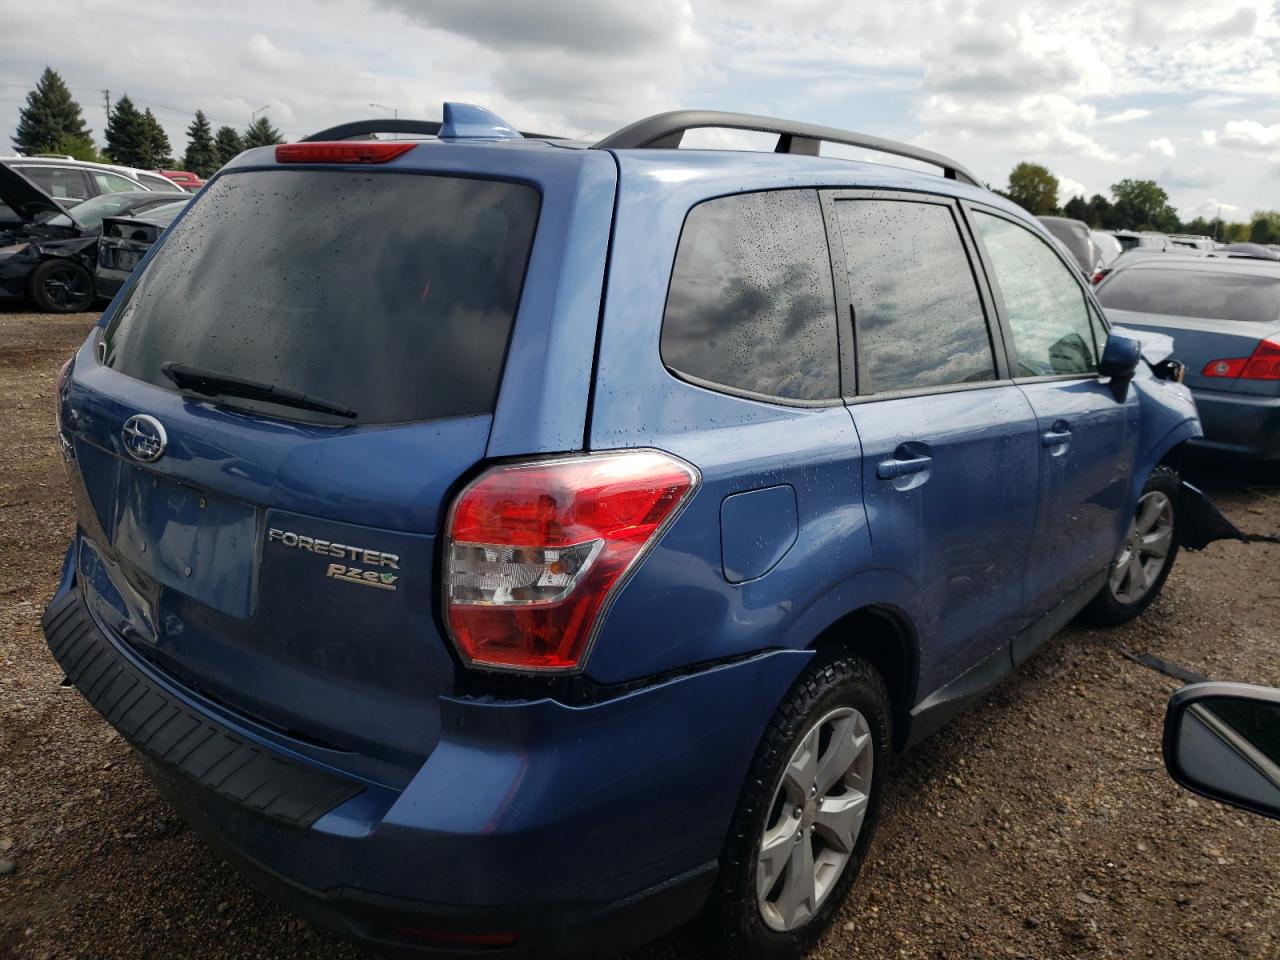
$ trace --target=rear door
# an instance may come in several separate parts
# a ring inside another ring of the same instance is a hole
[[[1026,569],[1028,613],[1046,613],[1110,564],[1128,519],[1126,513],[1138,433],[1138,396],[1134,389],[1120,402],[1097,374],[1098,359],[1106,331],[1074,268],[1046,240],[1002,212],[974,206],[969,209],[1001,315],[1015,381],[1034,409],[1038,433],[1035,456],[1039,465],[1040,503]]]
[[[72,430],[80,528],[79,577],[98,615],[141,653],[193,688],[245,714],[318,743],[395,762],[418,760],[431,750],[438,727],[438,696],[452,685],[453,660],[432,612],[436,586],[434,534],[454,485],[485,455],[517,311],[528,295],[543,305],[554,272],[525,283],[531,256],[556,262],[564,216],[541,208],[567,206],[575,170],[571,157],[538,185],[413,169],[278,167],[222,174],[186,212],[120,299],[103,332],[77,358],[64,420]],[[180,388],[165,372],[167,362],[274,385],[348,414]],[[463,169],[482,152],[461,146],[447,157]],[[605,232],[595,254],[603,265]]]
[[[844,268],[836,271],[856,344],[856,392],[846,400],[863,448],[862,485],[876,562],[912,579],[928,619],[920,628],[934,639],[930,667],[938,673],[921,679],[921,690],[930,690],[1005,647],[1018,626],[1023,604],[1022,571],[1036,512],[1036,419],[1024,395],[1008,380],[995,314],[975,272],[976,255],[953,200],[922,195],[858,192],[831,193],[827,199],[833,246]]]

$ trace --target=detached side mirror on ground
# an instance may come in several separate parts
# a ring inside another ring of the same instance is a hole
[[[1098,370],[1101,376],[1110,378],[1113,392],[1120,403],[1127,397],[1129,383],[1133,378],[1142,354],[1142,345],[1138,340],[1114,333],[1109,334],[1105,343]]]
[[[1166,768],[1175,781],[1202,796],[1280,820],[1280,689],[1225,682],[1208,682],[1189,685],[1177,691],[1168,703],[1162,744]]]

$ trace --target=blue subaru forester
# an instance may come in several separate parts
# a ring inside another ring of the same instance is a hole
[[[447,104],[443,124],[403,121],[343,125],[300,143],[249,150],[219,173],[155,246],[59,379],[58,428],[79,521],[44,628],[53,654],[74,684],[141,754],[154,779],[211,844],[293,909],[366,944],[452,956],[609,956],[701,915],[725,957],[788,958],[803,952],[827,926],[865,859],[878,815],[887,757],[939,728],[1079,613],[1109,624],[1136,617],[1158,593],[1201,503],[1175,472],[1178,449],[1201,428],[1165,338],[1111,331],[1087,286],[1037,222],[941,155],[844,131],[740,115],[684,112],[651,117],[591,145],[521,134],[480,108]],[[775,153],[677,150],[685,131],[709,126],[774,132]],[[820,156],[820,142],[850,144],[936,165],[944,175]]]

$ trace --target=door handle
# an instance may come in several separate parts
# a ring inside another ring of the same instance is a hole
[[[1072,436],[1070,427],[1065,422],[1059,422],[1052,425],[1051,429],[1042,434],[1042,445],[1047,448],[1061,446],[1069,442]]]
[[[932,464],[932,458],[928,456],[922,456],[906,459],[890,459],[880,462],[877,467],[877,476],[881,479],[891,479],[922,472],[930,468]]]

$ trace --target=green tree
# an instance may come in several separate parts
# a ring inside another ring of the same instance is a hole
[[[1137,180],[1127,178],[1112,186],[1111,191],[1114,199],[1115,217],[1119,221],[1118,226],[1131,229],[1152,229],[1176,231],[1181,227],[1176,212],[1169,204],[1167,194],[1154,180]]]
[[[245,149],[282,143],[284,139],[278,130],[272,126],[267,116],[262,114],[244,132],[243,142]]]
[[[1214,235],[1215,223],[1203,217],[1198,217],[1184,225],[1185,232],[1195,235],[1212,237]]]
[[[1082,221],[1088,224],[1093,225],[1090,218],[1091,212],[1088,202],[1081,196],[1075,196],[1070,199],[1063,208],[1063,212],[1066,217]]]
[[[18,124],[12,142],[15,148],[23,153],[59,152],[59,148],[74,144],[76,149],[60,151],[73,154],[87,145],[92,150],[90,131],[85,125],[80,106],[72,97],[69,89],[58,73],[46,67],[35,88],[28,93],[25,106],[20,110]]]
[[[218,167],[226,164],[244,150],[244,144],[240,135],[233,127],[225,125],[220,127],[216,133],[214,145],[216,153],[216,162]]]
[[[81,138],[71,134],[63,134],[56,143],[52,152],[61,155],[70,156],[77,160],[85,161],[100,162],[102,158],[94,143],[90,139]]]
[[[1008,197],[1034,215],[1040,216],[1054,213],[1057,208],[1057,194],[1059,183],[1045,166],[1024,161],[1015,166],[1009,176],[1007,192]]]
[[[1114,211],[1112,205],[1105,196],[1096,193],[1088,200],[1089,216],[1086,221],[1096,227],[1111,229],[1117,228],[1118,224],[1114,222]]]
[[[1220,239],[1226,242],[1247,242],[1250,238],[1251,229],[1250,224],[1244,223],[1226,223],[1222,225],[1222,233]]]
[[[212,128],[203,112],[198,109],[191,124],[186,130],[188,141],[183,160],[184,168],[195,173],[202,178],[210,176],[220,165]]]
[[[138,110],[126,93],[113,106],[106,128],[106,153],[115,163],[142,168],[148,166],[147,160],[150,154],[150,134],[145,115]]]
[[[1250,241],[1258,243],[1280,243],[1280,211],[1256,211],[1253,215],[1250,230]]]
[[[172,149],[166,133],[163,127],[149,108],[144,112],[144,124],[146,132],[146,147],[145,154],[147,162],[141,165],[148,169],[155,169],[173,166]]]

